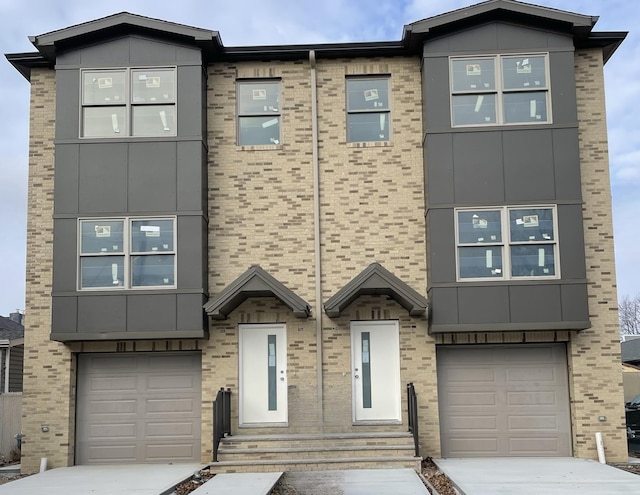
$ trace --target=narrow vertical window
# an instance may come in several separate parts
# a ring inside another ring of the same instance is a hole
[[[361,78],[350,78],[346,79],[347,101],[347,142],[365,142],[390,141],[390,104],[389,77],[363,77]]]
[[[276,335],[268,335],[268,410],[273,411],[277,410],[277,365],[276,342]]]
[[[371,408],[372,406],[371,373],[371,365],[370,358],[371,354],[370,345],[370,332],[362,332],[361,342],[362,354],[362,384],[363,408]]]
[[[280,145],[281,139],[280,80],[253,80],[251,81],[238,81],[237,88],[237,115],[238,119],[237,126],[238,131],[237,144],[243,146],[260,145]]]

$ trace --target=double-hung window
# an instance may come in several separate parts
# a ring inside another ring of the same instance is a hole
[[[83,137],[111,138],[133,136],[176,136],[176,71],[172,68],[88,70],[82,72],[82,102],[81,133]]]
[[[347,99],[347,142],[365,142],[390,141],[390,120],[389,77],[355,77],[346,79]]]
[[[450,67],[452,122],[452,126],[506,125],[513,124],[547,123],[551,121],[549,96],[548,57],[542,53],[532,55],[509,55],[478,57],[450,58]]]
[[[268,145],[280,145],[281,139],[280,80],[252,80],[250,81],[237,81],[237,113],[238,117],[237,128],[237,141],[239,146]]]
[[[166,288],[174,288],[176,276],[176,218],[139,218],[90,219],[80,220],[79,225],[80,244],[79,249],[79,289],[124,289],[149,287]]]
[[[466,280],[548,278],[555,278],[559,277],[556,211],[555,206],[529,206],[525,207],[504,207],[468,209],[457,209],[455,213],[456,217],[456,232],[458,280]]]

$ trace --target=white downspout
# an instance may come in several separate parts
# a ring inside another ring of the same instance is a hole
[[[322,309],[321,258],[320,227],[319,157],[318,121],[317,82],[315,50],[310,50],[309,54],[311,86],[311,109],[312,131],[312,147],[314,211],[314,244],[315,266],[315,315],[316,327],[317,391],[317,413],[320,426],[324,427],[323,402],[323,377],[322,373],[323,367]]]
[[[10,360],[10,347],[6,347],[5,358],[5,364],[4,362],[5,367],[4,384],[3,383],[4,388],[4,392],[7,393],[9,392],[9,382]]]

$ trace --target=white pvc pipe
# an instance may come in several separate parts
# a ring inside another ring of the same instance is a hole
[[[40,461],[40,471],[38,472],[42,473],[46,471],[47,469],[47,458],[41,458]]]
[[[605,454],[602,436],[601,432],[596,432],[595,435],[596,446],[598,455],[598,459],[600,463],[605,464],[606,464]]]

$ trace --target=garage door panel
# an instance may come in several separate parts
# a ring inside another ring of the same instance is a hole
[[[556,393],[552,391],[543,392],[525,391],[519,391],[517,392],[507,392],[506,394],[508,406],[554,406],[558,405],[558,401]]]
[[[166,391],[169,393],[173,393],[177,390],[183,391],[188,390],[193,390],[199,387],[199,383],[196,385],[194,377],[192,374],[176,375],[161,374],[159,375],[149,375],[146,379],[146,388],[150,391]]]
[[[193,411],[195,405],[193,400],[185,398],[183,399],[169,399],[171,398],[157,399],[154,398],[146,401],[145,411],[148,413],[188,413]]]
[[[90,403],[90,412],[94,415],[99,415],[103,414],[107,415],[114,414],[128,414],[126,413],[135,414],[137,411],[137,400],[133,399],[123,400],[112,400],[108,399],[106,400],[92,400]]]
[[[123,439],[136,439],[136,423],[118,423],[116,424],[94,424],[90,426],[90,437],[96,440],[101,439],[114,439],[118,438]]]
[[[146,462],[196,462],[200,461],[201,383],[201,358],[199,353],[167,354],[133,354],[124,356],[117,354],[81,354],[78,361],[78,387],[76,425],[76,464],[91,464],[125,462],[139,463]]]
[[[495,416],[452,416],[450,419],[450,431],[462,432],[461,431],[467,432],[486,431],[486,430],[497,431],[497,420]]]
[[[146,426],[146,437],[155,439],[177,437],[183,437],[195,438],[196,433],[193,421],[187,422],[166,422],[148,423]]]
[[[557,431],[558,427],[558,417],[555,415],[520,415],[518,416],[509,416],[508,421],[508,426],[511,431],[522,430],[533,431],[544,431],[546,430]]]
[[[570,421],[565,347],[561,344],[531,344],[533,345],[457,346],[439,347],[437,351],[438,384],[442,446],[443,455],[448,457],[542,455],[571,456]],[[477,380],[481,369],[484,379],[488,376],[487,368],[495,377],[493,382]],[[492,437],[496,444],[489,442]]]
[[[470,404],[480,406],[495,405],[497,402],[497,398],[495,393],[490,391],[484,392],[476,392],[470,393],[461,391],[459,392],[454,392],[447,394],[449,400],[449,404],[454,407],[457,406],[464,406],[465,408]]]
[[[151,443],[146,445],[145,450],[145,457],[151,462],[164,462],[168,461],[179,462],[181,461],[188,462],[192,459],[197,456],[199,457],[199,447],[197,453],[195,451],[193,443],[173,444],[175,443],[155,444]]]
[[[451,447],[454,452],[459,452],[461,457],[468,456],[474,456],[480,453],[490,453],[497,456],[498,450],[498,446],[496,438],[477,438],[469,437],[471,438],[457,439],[455,438],[451,439]]]

